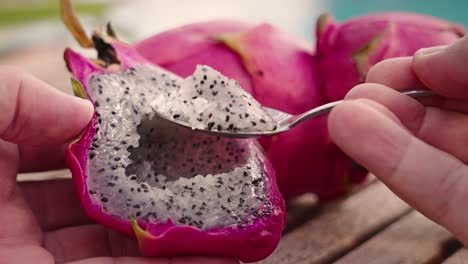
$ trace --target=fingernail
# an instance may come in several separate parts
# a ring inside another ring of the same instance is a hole
[[[444,46],[436,46],[432,47],[424,48],[421,49],[416,52],[416,55],[421,56],[433,55],[434,54],[440,52],[440,51],[445,49],[448,46],[442,45]]]

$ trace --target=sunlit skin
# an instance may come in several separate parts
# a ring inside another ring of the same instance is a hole
[[[64,94],[18,69],[0,66],[0,224],[0,259],[2,263],[73,263],[88,264],[127,263],[138,264],[217,263],[226,264],[239,262],[233,259],[208,257],[143,258],[139,256],[136,242],[91,221],[81,209],[70,180],[29,182],[16,183],[17,172],[27,172],[46,171],[52,169],[65,168],[64,157],[64,144],[78,135],[91,119],[93,108],[90,102]]]
[[[466,208],[468,196],[468,68],[465,64],[468,60],[468,39],[466,37],[450,46],[430,48],[417,52],[414,57],[392,59],[379,63],[370,70],[367,77],[367,83],[357,86],[348,93],[346,102],[339,106],[330,114],[328,125],[333,140],[348,154],[371,171],[394,192],[409,204],[436,222],[446,227],[466,245],[468,245],[468,212]],[[426,88],[435,91],[439,96],[418,101],[400,94],[396,91],[415,88]]]

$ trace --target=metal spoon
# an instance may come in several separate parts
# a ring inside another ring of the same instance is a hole
[[[156,114],[172,122],[184,127],[197,131],[208,134],[226,137],[244,138],[265,136],[269,136],[281,133],[291,129],[308,119],[330,112],[334,107],[343,102],[343,100],[328,103],[314,108],[301,114],[293,115],[268,107],[262,106],[262,109],[274,119],[277,126],[275,130],[261,131],[247,131],[213,130],[194,128],[188,123],[180,120],[171,119],[156,111]],[[401,93],[414,98],[434,95],[433,91],[424,90],[408,90]]]

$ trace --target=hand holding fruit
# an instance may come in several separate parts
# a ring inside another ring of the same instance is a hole
[[[468,59],[468,39],[466,37],[451,45],[430,48],[419,50],[413,58],[400,58],[383,61],[372,68],[367,77],[367,83],[357,86],[348,93],[346,102],[332,111],[329,118],[329,128],[332,138],[345,152],[372,172],[399,196],[411,205],[436,222],[446,227],[466,245],[468,244],[468,232],[465,227],[468,220],[468,213],[464,209],[468,195],[468,92],[468,75],[465,63]],[[416,100],[400,94],[396,90],[412,89],[416,87],[425,87],[434,91],[441,96]]]
[[[0,151],[0,228],[0,263],[62,263],[70,261],[77,263],[109,263],[116,260],[120,263],[169,263],[170,259],[128,257],[138,255],[137,244],[124,236],[91,222],[79,205],[71,180],[27,182],[16,183],[17,172],[35,172],[65,167],[63,144],[77,136],[90,120],[93,110],[90,102],[64,94],[20,70],[4,66],[0,66]],[[173,259],[173,263],[237,263],[236,261],[220,258],[180,257]]]

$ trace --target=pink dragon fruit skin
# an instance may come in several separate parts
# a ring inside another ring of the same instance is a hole
[[[464,35],[464,29],[460,26],[433,17],[410,13],[383,13],[357,17],[340,24],[336,23],[331,15],[325,14],[319,18],[316,29],[317,43],[318,70],[323,79],[323,87],[327,102],[342,99],[351,88],[360,83],[364,82],[367,72],[374,64],[385,59],[413,55],[418,49],[433,46],[450,44]]]
[[[323,103],[324,99],[321,93],[319,76],[316,72],[316,60],[311,47],[267,24],[252,26],[234,21],[212,21],[193,24],[167,31],[135,44],[136,51],[153,63],[182,76],[187,76],[197,64],[205,64],[215,68],[224,74],[238,80],[243,88],[254,96],[260,103],[292,114],[301,113]],[[359,182],[366,174],[362,172],[342,173],[347,167],[349,162],[328,140],[325,119],[312,119],[291,131],[276,136],[261,138],[260,141],[276,171],[278,185],[284,198],[291,198],[306,192],[313,192],[323,199],[330,199],[346,191],[350,182]]]
[[[149,256],[205,255],[214,255],[231,256],[246,262],[258,261],[268,256],[274,250],[278,243],[286,220],[284,202],[274,182],[274,170],[270,163],[259,154],[259,158],[264,166],[264,171],[274,183],[268,188],[268,196],[274,209],[269,217],[260,217],[255,219],[253,224],[241,229],[237,226],[221,228],[214,228],[207,230],[201,230],[192,226],[176,225],[170,220],[165,223],[149,224],[143,221],[125,221],[109,215],[103,212],[100,206],[96,205],[90,198],[86,182],[87,161],[89,153],[88,149],[96,132],[96,125],[99,118],[95,115],[90,124],[83,133],[80,139],[69,145],[66,155],[69,166],[73,176],[73,180],[82,206],[91,219],[125,234],[130,237],[137,237],[142,255]],[[102,68],[72,50],[67,49],[64,56],[68,66],[74,77],[83,85],[85,91],[89,97],[86,84],[92,74],[107,74],[116,70]],[[120,71],[136,65],[148,63],[145,59],[141,57],[130,47],[120,42],[114,40],[110,43],[120,62]]]
[[[151,62],[158,65],[179,75],[185,77],[193,73],[193,69],[199,64],[207,65],[218,70],[223,74],[238,81],[247,92],[252,93],[250,77],[246,72],[239,57],[234,54],[214,37],[221,33],[233,33],[246,30],[251,27],[249,24],[237,21],[227,20],[216,20],[179,27],[173,30],[163,32],[152,37],[135,44],[135,49],[144,57]],[[162,52],[154,52],[158,50]]]

